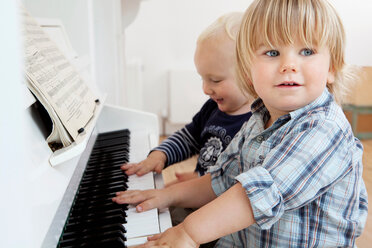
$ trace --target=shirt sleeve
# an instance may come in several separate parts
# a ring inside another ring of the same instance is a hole
[[[245,189],[251,203],[256,223],[263,229],[268,229],[281,217],[284,211],[300,208],[317,198],[329,189],[353,169],[353,158],[352,153],[355,148],[353,134],[345,136],[342,130],[333,121],[325,121],[317,123],[305,124],[308,128],[298,132],[294,131],[286,135],[280,143],[268,152],[262,162],[262,165],[254,167],[236,177],[236,180],[240,182]]]
[[[186,128],[182,128],[182,129],[176,132],[165,140],[162,144],[152,150],[152,151],[156,150],[164,152],[166,154],[167,160],[165,167],[170,165],[184,160],[192,156],[197,153],[200,149],[196,141],[191,135]]]

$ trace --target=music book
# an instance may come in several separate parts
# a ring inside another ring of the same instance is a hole
[[[52,130],[50,134],[47,138],[47,142],[53,151],[69,146],[80,136],[85,134],[85,128],[92,119],[95,113],[99,101],[97,98],[77,71],[57,46],[42,29],[37,22],[26,10],[23,6],[20,6],[21,24],[22,33],[24,45],[24,59],[25,73],[27,85],[30,90],[44,107],[49,115],[52,122]]]

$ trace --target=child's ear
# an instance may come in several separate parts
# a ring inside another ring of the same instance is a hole
[[[335,70],[332,68],[330,68],[328,73],[327,80],[327,84],[333,84],[335,80]]]

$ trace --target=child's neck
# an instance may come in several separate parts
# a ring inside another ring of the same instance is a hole
[[[245,114],[251,111],[251,105],[252,101],[248,100],[246,100],[248,101],[244,103],[240,108],[230,112],[223,112],[229,115],[238,115]]]
[[[265,124],[264,129],[266,129],[270,127],[274,122],[274,121],[271,116],[269,119]]]

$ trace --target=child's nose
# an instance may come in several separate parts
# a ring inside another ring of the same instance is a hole
[[[281,71],[282,73],[291,72],[297,72],[297,69],[295,65],[293,64],[286,64],[282,66]]]
[[[208,95],[212,95],[213,94],[213,90],[212,89],[208,83],[208,82],[203,81],[203,90],[204,94]]]
[[[298,69],[297,66],[296,62],[294,58],[290,56],[289,56],[282,58],[282,62],[280,70],[282,73],[293,72],[297,72]]]

